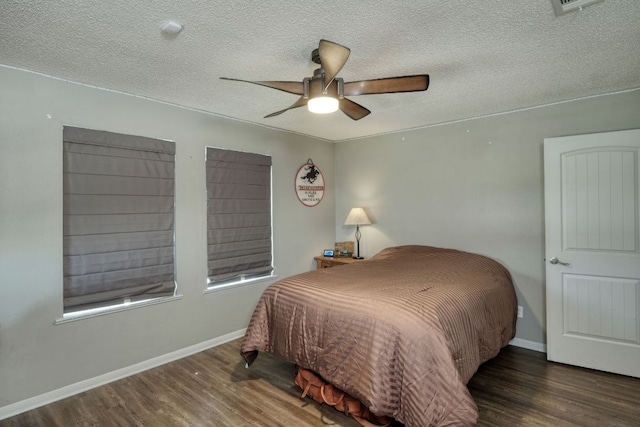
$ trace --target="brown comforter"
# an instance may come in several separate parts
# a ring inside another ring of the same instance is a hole
[[[301,274],[276,282],[265,290],[255,309],[242,344],[242,355],[249,364],[256,359],[258,351],[265,351],[316,372],[339,388],[358,398],[377,415],[390,415],[408,427],[473,425],[477,420],[477,408],[466,385],[481,363],[493,357],[514,337],[517,303],[510,275],[504,267],[489,258],[460,251],[422,246],[399,246],[385,249],[370,260]]]

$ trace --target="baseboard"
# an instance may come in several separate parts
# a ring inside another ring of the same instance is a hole
[[[546,344],[531,341],[518,338],[513,338],[508,344],[511,345],[539,352],[546,353]]]
[[[91,389],[147,370],[191,355],[217,346],[241,337],[245,334],[246,328],[178,350],[120,369],[85,380],[21,401],[0,408],[0,420],[8,418]]]

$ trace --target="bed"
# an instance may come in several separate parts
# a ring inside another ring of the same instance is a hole
[[[241,346],[241,354],[249,365],[254,362],[260,351],[268,352],[289,362],[312,370],[337,387],[358,398],[375,414],[390,416],[410,427],[474,425],[478,417],[477,407],[466,386],[480,364],[494,357],[514,337],[517,312],[517,302],[510,274],[500,263],[480,255],[449,249],[413,245],[387,248],[368,260],[343,266],[308,272],[281,280],[269,286],[259,300],[249,324]]]

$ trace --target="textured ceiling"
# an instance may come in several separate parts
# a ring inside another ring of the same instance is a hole
[[[273,0],[234,2],[218,0],[113,0],[102,2],[86,0],[4,0],[0,2],[0,64],[104,88],[142,96],[245,121],[334,141],[397,131],[640,87],[640,0],[608,0],[556,18],[551,0],[506,1],[482,0],[332,1],[313,2]],[[300,108],[266,120],[263,116],[291,105],[298,96],[250,84],[220,80],[221,76],[250,80],[299,80],[312,75],[315,66],[309,57],[321,38],[350,47],[352,55],[339,75],[346,81],[428,73],[432,83],[426,92],[359,96],[351,98],[373,112],[356,123],[340,112],[322,116]],[[180,21],[185,28],[176,38],[160,34],[160,23],[169,19]]]

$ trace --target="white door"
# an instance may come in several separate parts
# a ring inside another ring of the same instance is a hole
[[[622,131],[544,139],[546,258],[547,344],[547,356],[549,360],[637,377],[640,375],[640,130]]]

